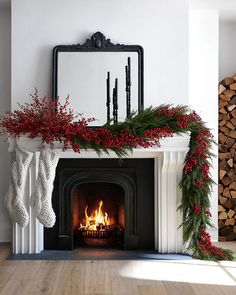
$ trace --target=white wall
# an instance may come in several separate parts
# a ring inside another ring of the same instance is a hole
[[[221,21],[220,24],[220,35],[219,62],[219,78],[221,81],[224,77],[229,76],[236,74],[236,37],[235,39],[236,31],[236,18],[235,16],[235,21]]]
[[[201,116],[204,121],[207,122],[207,126],[212,129],[212,132],[217,143],[218,141],[218,65],[219,43],[219,15],[218,10],[207,10],[199,9],[199,10],[190,10],[189,27],[189,103]],[[212,222],[216,227],[211,233],[214,240],[218,240],[218,229],[217,231],[218,215],[217,207],[218,201],[218,190],[217,185],[214,185],[212,194],[211,195],[211,202]],[[213,161],[213,169],[211,169],[212,176],[215,182],[218,183],[218,160],[216,157]],[[213,152],[216,156],[218,153],[218,149],[215,144]]]
[[[2,114],[10,109],[10,57],[11,47],[10,38],[10,9],[1,8],[0,11],[0,114]],[[9,154],[7,150],[7,144],[2,136],[0,136],[0,242],[5,242],[10,241],[11,233],[11,223],[3,202],[3,198],[6,193],[9,182],[10,170],[9,158]]]
[[[145,106],[169,102],[184,104],[188,104],[188,4],[188,0],[151,0],[147,1],[143,0],[72,0],[68,1],[60,0],[49,0],[45,1],[39,0],[12,0],[12,108],[16,108],[17,102],[24,102],[29,99],[28,94],[37,86],[42,95],[50,93],[51,87],[52,55],[52,50],[55,45],[64,44],[82,43],[96,31],[101,31],[114,42],[121,42],[127,44],[139,44],[144,47],[145,55]]]

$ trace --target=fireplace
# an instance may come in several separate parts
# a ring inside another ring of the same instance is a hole
[[[62,151],[62,143],[55,142],[54,147],[59,153],[60,160],[57,169],[52,201],[56,216],[56,225],[51,229],[44,229],[28,205],[29,219],[28,227],[22,228],[17,224],[13,222],[12,243],[12,250],[13,254],[38,253],[46,249],[72,249],[83,246],[74,244],[73,232],[74,228],[73,217],[74,195],[78,189],[87,182],[89,186],[95,186],[99,183],[106,183],[107,187],[118,185],[124,192],[124,241],[119,245],[125,249],[154,249],[160,253],[180,253],[185,251],[183,241],[181,224],[183,220],[181,212],[176,210],[181,202],[181,193],[178,186],[182,173],[182,169],[185,155],[188,150],[189,135],[176,136],[161,141],[161,147],[149,149],[135,149],[121,164],[114,153],[103,154],[100,159],[95,152],[90,150],[86,151],[82,150],[79,155],[70,150]],[[29,197],[35,188],[38,171],[38,161],[42,143],[42,138],[31,139],[26,136],[22,136],[17,140],[22,148],[33,152],[34,156],[30,164],[27,175],[27,183],[25,191],[25,203],[29,204]],[[9,151],[13,154],[16,144],[15,139],[9,139]],[[107,210],[106,200],[103,200],[103,209]],[[89,206],[90,215],[93,208]],[[96,182],[92,177],[96,175]],[[121,218],[117,222],[122,224]]]
[[[56,250],[70,250],[82,247],[95,247],[128,249],[154,249],[154,159],[125,159],[121,161],[117,159],[61,159],[58,164],[55,181],[52,201],[57,217],[56,225],[50,229],[44,229],[44,248]]]

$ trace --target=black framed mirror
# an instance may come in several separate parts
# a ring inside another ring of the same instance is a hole
[[[103,125],[112,119],[116,123],[124,120],[131,111],[141,110],[143,107],[143,48],[139,45],[134,45],[114,44],[100,32],[96,32],[91,38],[86,40],[84,44],[70,45],[59,45],[54,48],[53,53],[53,78],[52,82],[53,86],[52,92],[53,98],[59,97],[64,100],[69,94],[71,107],[77,113],[82,113],[84,117],[89,118],[93,117],[97,119],[92,125]]]

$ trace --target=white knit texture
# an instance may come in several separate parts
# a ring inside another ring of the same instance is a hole
[[[29,217],[28,212],[24,203],[24,198],[26,193],[25,189],[26,179],[28,171],[29,166],[33,156],[33,153],[28,151],[23,148],[19,146],[18,142],[16,139],[15,156],[15,160],[13,163],[11,173],[11,183],[9,186],[8,192],[5,196],[5,200],[6,206],[10,215],[12,219],[22,227],[25,227],[29,221]]]
[[[56,217],[52,205],[51,201],[53,188],[53,184],[55,176],[56,168],[59,158],[57,152],[53,149],[52,149],[45,145],[42,149],[40,153],[39,162],[38,176],[37,178],[35,190],[31,196],[30,200],[30,204],[38,219],[41,224],[48,228],[53,227],[55,223]]]

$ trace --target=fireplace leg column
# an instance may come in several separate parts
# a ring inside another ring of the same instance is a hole
[[[160,253],[183,253],[185,249],[183,245],[183,233],[182,228],[178,228],[182,222],[182,213],[176,210],[181,202],[182,195],[178,186],[181,179],[183,165],[186,151],[168,151],[160,153],[159,157],[155,158],[155,172],[156,176],[155,195],[155,249]]]
[[[40,253],[43,249],[43,227],[36,218],[36,217],[29,205],[29,198],[35,188],[38,171],[39,152],[35,152],[32,160],[29,167],[27,177],[25,192],[25,197],[24,202],[28,211],[29,215],[29,221],[28,225],[24,228],[20,227],[17,223],[13,223],[12,250],[13,254],[20,254],[29,253],[27,254],[36,253]]]

